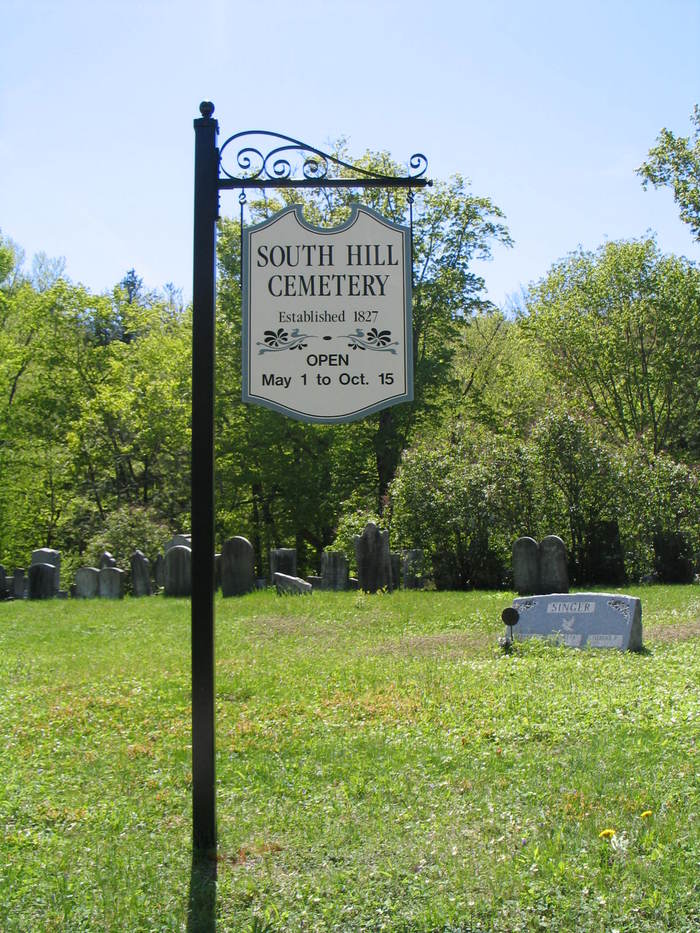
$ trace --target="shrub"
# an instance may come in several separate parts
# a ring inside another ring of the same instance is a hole
[[[88,542],[83,555],[86,562],[93,566],[97,566],[102,553],[106,550],[113,554],[122,569],[128,569],[130,557],[135,550],[141,550],[152,562],[173,533],[171,527],[149,508],[125,505],[109,514],[101,528]]]

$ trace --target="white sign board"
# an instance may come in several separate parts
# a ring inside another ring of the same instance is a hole
[[[351,421],[381,409],[413,398],[412,359],[410,235],[408,228],[393,223],[365,206],[354,205],[349,220],[337,228],[319,228],[306,223],[299,205],[282,210],[267,221],[244,230],[243,257],[243,402],[259,404],[303,421],[330,423]]]
[[[551,638],[562,644],[572,647],[614,648],[636,651],[642,650],[641,599],[620,594],[592,593],[556,594],[516,598],[512,604],[519,614],[519,619],[514,628],[514,636],[521,640],[532,637]]]

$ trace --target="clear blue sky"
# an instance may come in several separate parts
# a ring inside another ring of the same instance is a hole
[[[317,3],[150,0],[4,0],[0,9],[0,230],[24,247],[29,261],[36,251],[66,258],[66,274],[97,292],[110,288],[133,266],[152,289],[171,281],[191,294],[193,125],[201,99],[214,100],[223,137],[248,128],[272,129],[319,146],[345,135],[354,155],[368,148],[389,150],[399,162],[423,150],[433,179],[460,172],[471,180],[473,193],[489,196],[505,211],[516,246],[496,249],[492,262],[478,265],[497,304],[546,273],[551,263],[579,245],[591,250],[609,239],[638,237],[655,230],[661,249],[700,260],[700,253],[667,191],[644,191],[635,172],[663,125],[687,136],[693,104],[700,101],[700,0],[555,2],[362,0]],[[223,193],[223,213],[236,213],[236,193]]]

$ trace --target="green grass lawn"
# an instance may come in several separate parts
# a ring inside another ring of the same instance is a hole
[[[217,602],[217,797],[220,852],[215,906],[217,931],[532,931],[696,931],[700,928],[698,751],[700,692],[700,586],[629,588],[643,599],[644,654],[565,649],[530,642],[506,656],[497,648],[501,610],[512,596],[501,593],[317,594],[280,599],[272,591]],[[0,828],[0,931],[152,931],[214,929],[205,914],[189,910],[191,857],[191,758],[188,600],[142,600],[0,604]]]

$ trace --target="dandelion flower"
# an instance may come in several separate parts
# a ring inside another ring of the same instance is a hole
[[[615,830],[611,828],[607,828],[599,833],[599,838],[603,839],[607,839],[612,838],[615,834]]]
[[[641,819],[646,819],[653,814],[651,810],[646,810],[641,813]]]

